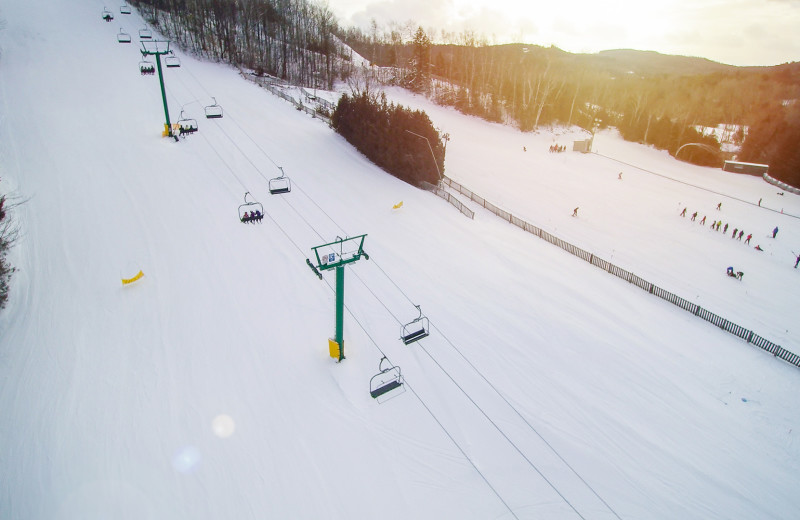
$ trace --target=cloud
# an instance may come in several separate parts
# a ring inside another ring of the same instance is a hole
[[[331,8],[340,16],[342,25],[356,25],[367,31],[373,18],[381,28],[392,22],[405,23],[412,19],[414,27],[422,26],[435,38],[444,30],[455,34],[470,30],[494,43],[520,42],[547,46],[554,45],[571,52],[594,52],[615,48],[630,48],[702,57],[735,65],[769,65],[800,60],[800,40],[795,36],[800,26],[800,0],[673,0],[634,3],[617,0],[600,3],[595,0],[563,0],[545,3],[508,0],[330,0]]]

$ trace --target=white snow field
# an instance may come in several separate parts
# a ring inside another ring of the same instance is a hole
[[[14,211],[21,238],[9,257],[16,268],[8,307],[0,315],[0,516],[3,520],[174,519],[793,519],[800,509],[800,370],[480,209],[471,221],[441,199],[404,183],[379,170],[324,124],[243,79],[229,66],[204,62],[178,51],[183,67],[164,71],[171,115],[196,118],[200,131],[177,143],[160,137],[164,117],[157,77],[140,75],[137,30],[145,25],[135,12],[102,21],[103,3],[60,0],[0,1],[0,190],[25,202]],[[607,132],[597,135],[594,154],[548,154],[549,143],[570,144],[570,134],[525,134],[430,105],[425,100],[392,89],[391,98],[427,110],[435,125],[450,133],[445,173],[508,211],[798,353],[800,274],[790,254],[800,243],[800,199],[756,179],[685,164]],[[306,264],[313,246],[364,233],[368,257],[346,267],[345,356],[341,364],[329,357],[327,342],[334,330],[334,275],[318,280]],[[402,370],[406,385],[381,403],[370,397],[369,385],[383,355]],[[683,206],[753,233],[750,247],[678,215]],[[407,347],[399,340],[401,325],[417,317],[416,303],[430,319],[430,336]],[[236,214],[248,190],[268,214],[261,224],[241,225]],[[289,194],[270,196],[266,182],[279,174],[281,165],[294,184]],[[225,110],[223,119],[205,120],[202,112],[213,96]],[[724,275],[728,264],[746,273],[740,282]],[[134,36],[133,44],[116,43],[121,27]],[[144,278],[123,287],[141,268]]]

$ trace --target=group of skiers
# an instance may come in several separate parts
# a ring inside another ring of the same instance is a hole
[[[566,145],[560,145],[554,144],[549,147],[549,152],[552,153],[558,153],[565,152],[566,150]]]
[[[245,212],[242,218],[241,217],[241,222],[245,223],[254,222],[260,222],[263,218],[262,214],[259,210],[255,210],[250,212]]]
[[[727,276],[736,278],[740,280],[741,280],[743,276],[743,272],[741,271],[734,272],[734,268],[731,266],[729,266],[726,271]]]
[[[714,220],[710,226],[712,230],[721,231],[726,234],[729,227],[729,223],[725,223],[723,227],[721,220]],[[741,241],[745,234],[744,231],[734,227],[731,238]],[[753,235],[750,233],[745,238],[744,243],[749,245]],[[696,210],[691,216],[690,220],[694,222],[698,216],[698,212]],[[680,214],[681,217],[686,217],[688,208],[684,208]],[[707,216],[704,216],[700,221],[700,225],[705,225]],[[776,226],[773,231],[772,237],[775,238],[779,228]],[[759,251],[763,251],[759,244],[753,247]],[[716,210],[721,210],[721,201],[717,206]]]
[[[710,226],[711,230],[721,231],[726,234],[729,227],[728,222],[723,225],[721,220],[715,220]],[[731,238],[741,241],[744,236],[744,231],[734,227]],[[741,279],[743,273],[740,271],[735,273],[732,267],[728,267],[727,275]],[[800,254],[792,252],[796,256],[794,268],[797,268],[800,263]],[[751,232],[745,238],[744,243],[749,245],[753,236]],[[696,210],[690,217],[690,221],[696,221],[698,214]],[[779,228],[776,226],[772,231],[772,238],[776,238]],[[688,209],[685,207],[680,214],[681,217],[686,217]],[[705,215],[700,221],[701,226],[705,224],[707,217]],[[763,251],[759,244],[753,247],[758,251]],[[720,210],[722,203],[718,203],[716,210]]]

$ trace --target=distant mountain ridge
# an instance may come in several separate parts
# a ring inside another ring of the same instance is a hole
[[[749,70],[766,69],[770,67],[741,67],[715,62],[705,58],[662,54],[655,51],[643,51],[631,49],[615,49],[602,51],[595,55],[589,55],[583,54],[578,56],[588,56],[610,69],[616,68],[621,72],[633,72],[647,75],[656,74],[669,74],[686,75],[705,74],[717,72],[729,72],[737,70]]]

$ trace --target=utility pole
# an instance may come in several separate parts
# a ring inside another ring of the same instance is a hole
[[[172,131],[167,101],[160,57],[170,53],[169,47],[170,41],[164,41],[155,40],[151,41],[141,41],[142,48],[140,52],[144,58],[149,55],[155,56],[162,97],[163,106],[165,117],[165,126],[163,136],[175,137]],[[166,44],[166,48],[161,49],[159,44]]]
[[[344,312],[344,266],[359,260],[363,256],[368,261],[369,257],[363,249],[363,243],[367,234],[344,239],[337,237],[336,241],[311,248],[316,258],[316,264],[312,263],[310,259],[306,259],[307,264],[321,280],[323,275],[320,271],[335,269],[336,275],[336,304],[335,337],[329,340],[329,348],[330,356],[338,359],[338,363],[345,359],[344,352],[343,330]],[[347,251],[344,250],[347,244]]]

